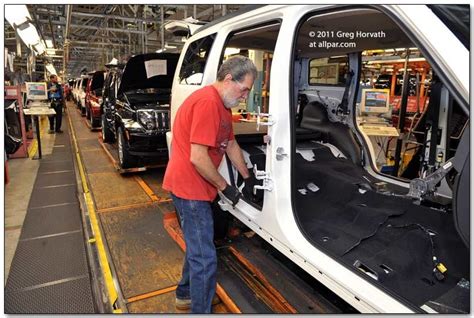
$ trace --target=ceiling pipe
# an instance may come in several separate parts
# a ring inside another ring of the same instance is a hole
[[[72,17],[72,5],[66,5],[66,21],[65,34],[65,38],[68,39],[70,34],[71,21]]]
[[[66,70],[66,65],[69,61],[69,47],[70,43],[69,39],[70,35],[70,29],[72,14],[72,5],[66,5],[65,10],[66,14],[66,18],[65,37],[64,42],[63,63],[63,74],[65,74]]]
[[[49,24],[51,32],[52,38],[53,46],[56,50],[57,46],[56,43],[55,34],[53,26],[51,19],[51,15],[48,15]]]
[[[161,50],[163,51],[165,48],[165,43],[164,36],[165,38],[164,31],[164,6],[162,5],[160,5],[160,34]]]

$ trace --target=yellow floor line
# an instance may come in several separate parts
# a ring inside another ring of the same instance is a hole
[[[36,139],[34,139],[30,145],[30,147],[28,149],[28,154],[29,158],[33,158],[35,156],[38,149],[38,144]]]
[[[36,154],[38,150],[38,144],[37,139],[33,139],[28,150],[28,154],[29,158],[33,158]],[[38,120],[40,127],[40,134],[44,136],[47,132],[48,127],[49,123],[45,123],[45,121],[47,121],[46,117],[40,117],[40,119]],[[35,132],[36,134],[36,130],[35,128]]]
[[[153,191],[148,185],[142,178],[138,176],[134,176],[134,178],[138,183],[142,189],[143,189],[153,202],[159,201],[159,199]]]
[[[121,211],[126,209],[141,208],[143,207],[144,208],[152,206],[156,203],[152,202],[145,202],[143,203],[139,203],[135,204],[125,205],[113,207],[99,209],[96,211],[100,214],[104,213]]]
[[[68,116],[69,125],[73,141],[83,189],[85,200],[89,214],[92,229],[95,241],[91,239],[90,243],[95,243],[97,247],[100,264],[106,286],[111,307],[113,308],[118,298],[118,294],[114,282],[110,265],[108,261],[102,233],[101,233],[96,212],[91,194],[87,183],[86,176],[79,150],[75,134],[70,116]],[[122,309],[115,309],[113,313],[121,313]]]

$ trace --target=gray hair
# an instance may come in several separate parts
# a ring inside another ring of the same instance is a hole
[[[243,81],[246,75],[248,74],[252,75],[254,79],[257,77],[257,70],[252,60],[246,57],[239,55],[230,58],[223,63],[219,69],[217,75],[217,81],[223,81],[226,75],[229,74],[231,75],[233,80],[239,82]]]

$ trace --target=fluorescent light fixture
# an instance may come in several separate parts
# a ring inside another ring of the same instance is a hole
[[[40,40],[39,34],[34,26],[31,22],[27,22],[15,27],[18,34],[27,47],[32,47],[38,55],[42,55],[46,51],[46,47],[44,42]]]
[[[47,48],[54,48],[52,40],[48,39],[45,40],[46,44],[45,42]]]
[[[53,64],[46,64],[46,66],[45,66],[47,70],[50,74],[57,75],[56,69],[55,68]]]
[[[390,60],[386,59],[381,59],[379,60],[367,61],[368,64],[373,64],[392,63],[404,63],[405,61],[405,59],[394,59]],[[426,59],[422,57],[418,58],[411,58],[409,59],[409,63],[416,62],[422,62],[426,61]]]
[[[240,53],[240,49],[239,48],[235,48],[229,47],[225,49],[224,55],[226,56]]]
[[[26,45],[26,46],[30,46],[35,45],[40,42],[40,38],[36,29],[31,23],[27,23],[22,25],[16,29],[20,37]]]
[[[35,50],[38,55],[41,55],[46,52],[46,49],[43,43],[42,42],[38,42],[37,44],[32,45],[33,49]]]
[[[169,45],[165,43],[165,48],[168,49],[173,49],[177,48],[177,46],[171,45]]]
[[[5,10],[5,18],[14,28],[32,19],[27,8],[26,5],[6,5],[4,6]]]
[[[166,51],[166,47],[165,49],[159,49],[155,52],[157,53],[161,53],[165,51]]]

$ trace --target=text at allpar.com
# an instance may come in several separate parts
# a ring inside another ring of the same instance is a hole
[[[357,46],[355,42],[335,42],[327,41],[323,40],[325,41],[318,41],[320,42],[314,41],[309,43],[309,47],[312,48],[323,48],[327,49],[336,48],[356,48],[356,46]]]

